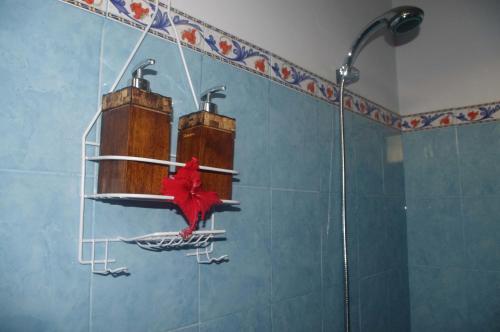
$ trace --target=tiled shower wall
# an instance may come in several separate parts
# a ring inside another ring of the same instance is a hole
[[[454,331],[483,332],[500,330],[500,239],[500,181],[498,175],[500,156],[500,125],[497,121],[481,124],[460,126],[407,133],[403,134],[405,161],[409,265],[411,304],[411,323],[413,332]]]
[[[113,245],[109,254],[118,260],[115,266],[128,265],[131,275],[114,278],[92,275],[89,267],[77,264],[77,249],[80,154],[80,137],[95,111],[100,94],[107,91],[139,36],[139,32],[57,1],[23,2],[10,0],[3,3],[0,15],[0,68],[9,81],[1,90],[3,106],[0,116],[0,128],[3,135],[0,153],[0,235],[0,321],[4,331],[96,331],[111,330],[136,331],[342,331],[342,271],[339,222],[338,113],[332,105],[190,50],[185,51],[197,93],[216,84],[228,85],[227,98],[219,101],[220,112],[237,119],[235,168],[241,172],[234,186],[234,198],[241,201],[241,206],[217,213],[218,226],[227,230],[227,240],[216,243],[216,253],[230,255],[228,264],[199,265],[183,251],[148,252],[131,245]],[[352,268],[353,331],[401,331],[406,329],[408,322],[403,170],[399,132],[350,112],[347,116],[349,172],[349,204]],[[131,236],[162,230],[179,230],[185,226],[182,217],[167,207],[97,203],[88,205],[92,228],[87,229],[87,236]],[[132,65],[147,57],[156,57],[158,75],[151,77],[152,90],[173,97],[174,117],[193,111],[193,105],[175,45],[148,35]],[[177,144],[174,130],[173,147]]]
[[[391,128],[383,127],[367,119],[351,113],[347,113],[346,124],[347,167],[348,207],[347,219],[349,238],[351,281],[351,295],[353,303],[353,327],[359,324],[359,331],[409,331],[409,312],[405,210],[403,155],[400,132]],[[341,246],[333,252],[341,253]]]

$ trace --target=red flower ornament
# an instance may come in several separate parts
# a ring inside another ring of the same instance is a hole
[[[365,103],[361,101],[359,104],[359,111],[362,113],[366,113],[366,107]]]
[[[467,114],[470,120],[473,121],[474,121],[477,116],[478,116],[479,112],[475,111],[469,111],[471,112],[467,112],[469,113]]]
[[[190,225],[179,233],[184,239],[188,239],[197,227],[199,221],[204,219],[207,212],[214,206],[222,203],[216,192],[207,192],[202,189],[201,177],[198,170],[199,166],[199,162],[196,158],[192,158],[184,167],[180,168],[174,176],[164,178],[162,182],[162,195],[174,196],[173,202],[178,205]]]
[[[333,89],[330,87],[328,87],[326,91],[326,93],[329,100],[333,95]]]
[[[344,102],[344,106],[350,109],[352,109],[352,100],[350,98],[346,98]]]
[[[261,72],[265,72],[265,59],[262,59],[255,61],[254,65],[255,69],[259,70]]]
[[[197,30],[193,28],[194,29],[188,29],[183,31],[182,34],[182,40],[185,40],[192,45],[195,45],[197,41],[196,36],[196,32]]]
[[[228,41],[222,40],[224,41],[219,42],[219,45],[221,49],[223,55],[227,55],[230,51],[232,49],[232,45],[227,42]]]
[[[447,117],[443,117],[440,121],[440,124],[443,125],[449,125],[450,123],[450,118],[449,116],[445,116]]]
[[[132,2],[130,5],[131,10],[134,12],[134,18],[138,20],[142,19],[143,17],[149,13],[149,8],[143,8],[141,3]]]
[[[282,70],[281,69],[283,79],[286,80],[288,79],[291,73],[289,69],[287,67],[283,67]]]
[[[310,93],[314,94],[315,90],[315,86],[314,82],[310,82],[309,84],[308,82],[307,89]]]

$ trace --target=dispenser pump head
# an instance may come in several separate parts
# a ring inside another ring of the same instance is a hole
[[[223,91],[227,90],[225,85],[220,85],[222,86],[217,86],[209,89],[205,91],[202,93],[200,98],[202,102],[200,106],[200,111],[206,111],[212,113],[217,113],[217,105],[211,101],[213,97],[217,96],[217,92]]]
[[[132,86],[149,92],[151,91],[150,86],[150,82],[143,77],[144,75],[144,69],[149,66],[155,64],[155,60],[153,59],[147,59],[147,60],[138,65],[133,71],[132,74],[133,78],[132,79]]]

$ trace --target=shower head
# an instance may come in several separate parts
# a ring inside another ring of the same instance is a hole
[[[388,24],[393,33],[400,34],[408,32],[418,27],[423,20],[424,11],[417,7],[405,6],[395,8],[387,13],[394,13],[390,19]]]
[[[362,48],[369,39],[377,32],[383,29],[389,29],[395,34],[402,34],[410,31],[418,27],[423,20],[424,14],[423,10],[417,7],[407,6],[400,6],[390,10],[376,18],[369,24],[362,31],[356,39],[351,48],[342,66],[337,71],[337,82],[340,83],[340,80],[344,79],[348,84],[356,82],[359,78],[359,72],[353,68],[353,65]]]

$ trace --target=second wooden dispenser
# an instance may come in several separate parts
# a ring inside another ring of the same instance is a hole
[[[217,106],[210,100],[217,92],[225,90],[225,86],[219,86],[208,90],[202,94],[202,110],[180,117],[179,124],[176,161],[185,163],[195,156],[199,161],[200,165],[208,166],[227,169],[233,169],[234,157],[234,148],[236,125],[236,119],[217,114]],[[221,199],[232,199],[232,175],[225,173],[207,171],[203,170],[201,174],[202,188],[207,191],[215,191]]]

